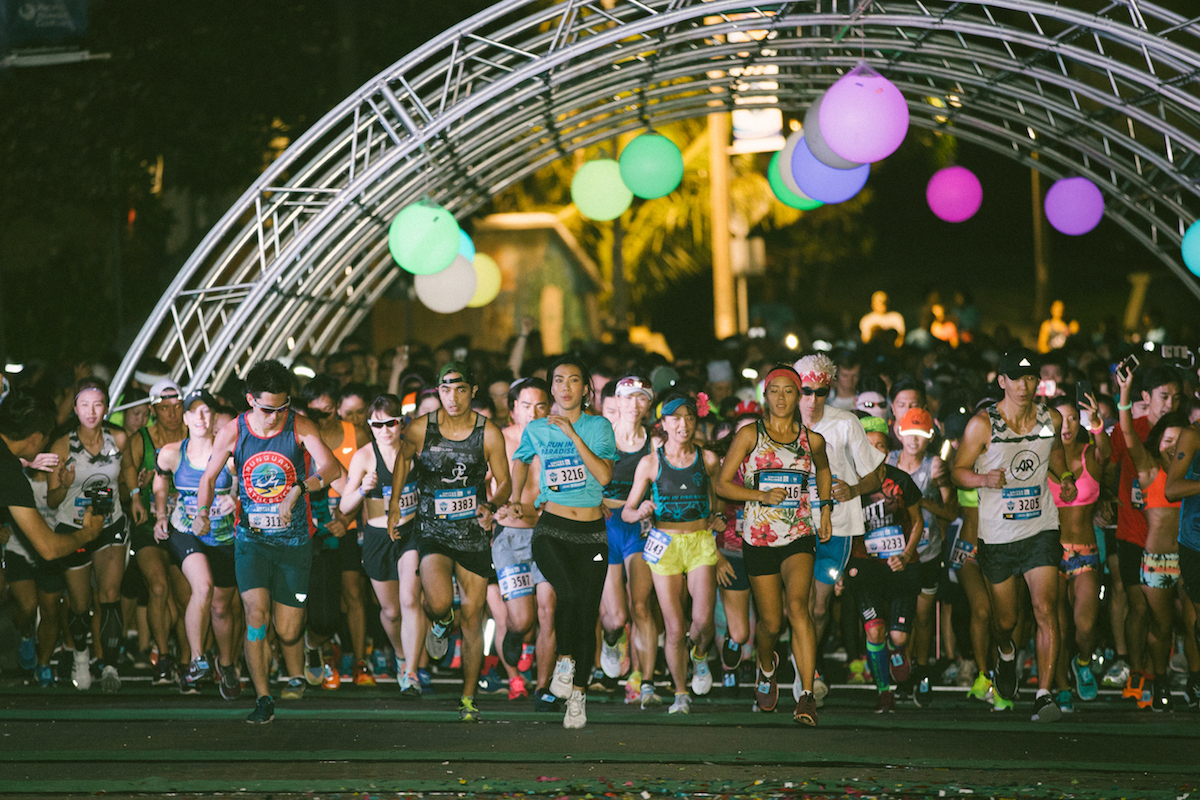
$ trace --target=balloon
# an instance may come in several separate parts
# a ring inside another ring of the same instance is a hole
[[[828,166],[839,169],[851,169],[860,165],[858,163],[845,159],[833,152],[825,141],[821,133],[819,122],[819,112],[824,93],[811,105],[806,113],[802,128],[802,132],[809,149],[817,160]]]
[[[812,155],[805,141],[801,140],[794,151],[791,166],[794,179],[804,193],[812,199],[831,204],[843,202],[855,196],[864,186],[869,176],[870,164],[864,163],[855,169],[847,170],[836,169],[823,164]]]
[[[586,163],[577,171],[572,181],[571,190],[572,200],[584,217],[598,221],[604,221],[616,219],[632,204],[633,194],[621,179],[621,171],[618,162],[611,159],[598,159]]]
[[[669,138],[653,132],[648,132],[632,140],[622,151],[619,160],[620,176],[624,184],[635,196],[646,199],[662,197],[674,191],[681,183],[684,173],[684,164],[682,154],[677,146]]]
[[[474,295],[477,282],[475,270],[472,264],[460,255],[456,255],[449,267],[435,274],[418,274],[414,280],[414,287],[417,296],[425,306],[438,313],[449,314],[465,308]]]
[[[774,193],[779,200],[790,207],[802,210],[809,210],[821,207],[823,203],[791,191],[786,184],[779,166],[782,160],[782,155],[786,151],[777,152],[773,155],[768,167],[767,174],[768,181]]]
[[[493,301],[501,288],[501,273],[496,261],[485,253],[476,253],[473,264],[477,280],[475,292],[467,305],[473,308],[484,306]]]
[[[1182,241],[1182,256],[1185,264],[1192,273],[1200,278],[1200,220],[1192,224],[1186,231]]]
[[[1099,188],[1085,177],[1070,177],[1056,181],[1047,192],[1044,202],[1044,212],[1051,226],[1061,233],[1074,236],[1085,234],[1094,229],[1102,219],[1104,211],[1104,198]]]
[[[466,232],[460,229],[460,242],[458,250],[458,254],[470,261],[474,259],[476,252],[473,242]]]
[[[835,154],[852,162],[863,163],[880,161],[896,151],[905,138],[909,124],[909,110],[903,95],[897,87],[866,63],[861,61],[858,65],[832,85],[822,99],[819,114],[819,128],[824,141]]]
[[[824,205],[819,201],[815,201],[802,191],[796,183],[794,176],[790,167],[795,149],[798,143],[804,139],[803,130],[792,133],[786,140],[784,148],[776,154],[778,158],[777,166],[779,180],[786,189],[806,203],[815,202],[819,205]],[[815,206],[794,206],[803,210],[817,206]],[[771,176],[770,168],[768,168],[768,181]],[[783,201],[783,196],[776,192],[777,196]],[[786,169],[778,166],[779,165],[789,165]]]
[[[458,252],[461,241],[459,226],[453,215],[444,208],[430,201],[421,200],[401,210],[389,226],[388,247],[398,266],[416,275],[428,275],[442,271],[450,265]]]
[[[959,166],[951,166],[940,170],[932,176],[927,185],[926,194],[927,203],[934,214],[944,221],[954,223],[962,222],[974,216],[981,206],[983,193],[980,181],[969,169]]]

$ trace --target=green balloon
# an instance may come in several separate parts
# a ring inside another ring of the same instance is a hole
[[[784,183],[780,174],[780,154],[777,150],[771,160],[767,172],[768,181],[774,193],[779,200],[790,207],[802,210],[812,210],[825,204],[820,201],[798,195],[789,189]]]
[[[598,159],[586,163],[576,172],[571,185],[572,200],[584,217],[598,221],[604,221],[616,219],[632,204],[633,194],[622,181],[620,168],[617,161],[610,159]]]
[[[650,199],[662,197],[674,191],[681,183],[684,173],[684,163],[681,151],[669,138],[649,131],[632,140],[624,149],[619,157],[620,175],[625,185],[639,198]]]
[[[416,275],[429,275],[437,273],[450,266],[458,252],[461,242],[461,231],[453,215],[444,208],[430,201],[422,200],[401,210],[389,227],[388,246],[394,259],[400,267]]]

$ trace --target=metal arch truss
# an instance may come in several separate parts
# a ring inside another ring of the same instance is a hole
[[[1200,290],[1179,261],[1180,238],[1200,210],[1200,17],[1186,18],[1142,0],[1083,0],[1084,11],[1041,0],[818,0],[752,3],[744,0],[503,0],[404,57],[341,103],[290,146],[220,220],[185,263],[125,357],[115,381],[121,389],[144,354],[165,358],[182,384],[219,386],[258,359],[336,349],[399,274],[385,246],[388,223],[402,207],[428,195],[463,219],[503,189],[564,155],[622,132],[755,102],[772,103],[797,115],[860,58],[869,62],[902,88],[916,126],[950,133],[1054,177],[1085,175],[1103,189],[1108,216],[1161,259],[1200,298]]]

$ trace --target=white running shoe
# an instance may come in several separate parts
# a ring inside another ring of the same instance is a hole
[[[111,694],[116,694],[120,689],[122,683],[115,665],[106,665],[103,669],[101,679],[101,688],[104,693]]]
[[[567,700],[563,726],[567,729],[580,729],[584,727],[587,721],[586,712],[586,697],[581,690],[572,690]]]
[[[90,689],[92,682],[89,655],[87,651],[73,650],[73,655],[72,678],[72,683],[78,690],[83,691]]]
[[[690,694],[684,693],[675,695],[674,701],[668,710],[668,714],[689,714],[691,709],[692,701]]]
[[[693,667],[693,674],[691,682],[691,690],[698,696],[707,695],[711,690],[714,680],[707,659],[698,659],[689,654],[690,659]]]
[[[813,693],[816,707],[819,708],[823,707],[825,697],[828,695],[829,691],[828,685],[819,674],[814,676],[813,685]]]
[[[621,678],[621,656],[617,645],[611,645],[602,637],[602,644],[600,658],[600,666],[606,676],[613,679]]]
[[[575,661],[567,656],[557,662],[549,687],[551,692],[557,697],[564,699],[571,699],[573,692],[573,680],[575,672]]]

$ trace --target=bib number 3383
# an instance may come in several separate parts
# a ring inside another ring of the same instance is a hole
[[[435,518],[445,520],[461,520],[475,518],[477,506],[476,490],[472,488],[461,488],[457,489],[439,490],[435,492],[434,505]]]

